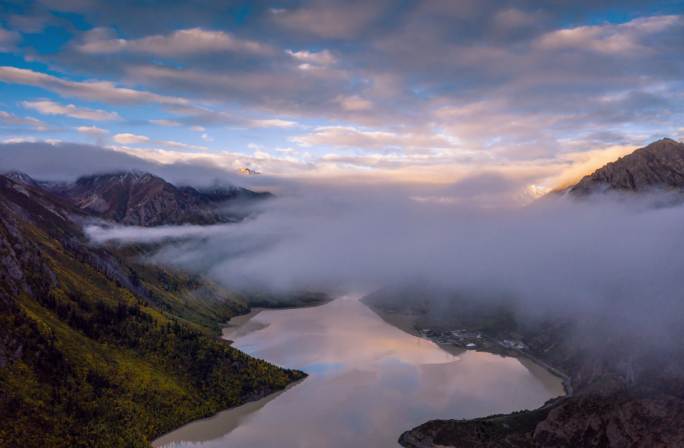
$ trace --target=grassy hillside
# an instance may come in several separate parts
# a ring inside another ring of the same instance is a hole
[[[303,377],[301,372],[281,369],[241,353],[215,337],[216,323],[245,308],[239,301],[214,301],[200,308],[201,297],[222,292],[198,279],[153,268],[138,271],[107,250],[89,248],[69,215],[73,211],[40,192],[20,187],[5,179],[0,179],[0,418],[0,447],[144,447],[155,437],[186,422],[267,394]]]
[[[188,324],[201,331],[219,335],[221,325],[233,316],[249,312],[248,300],[240,294],[227,290],[201,276],[169,267],[144,262],[155,249],[145,246],[135,245],[119,246],[115,244],[107,248],[126,267],[126,275],[132,286],[139,289],[148,302],[158,309],[174,316],[180,321]]]

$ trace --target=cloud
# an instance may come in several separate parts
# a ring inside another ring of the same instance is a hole
[[[256,127],[271,128],[269,127],[278,128],[290,128],[297,127],[298,123],[294,121],[285,120],[279,119],[261,119],[257,120],[252,120],[251,123],[252,126]]]
[[[11,125],[22,126],[30,126],[34,128],[39,131],[44,131],[48,128],[47,124],[37,119],[30,117],[19,117],[8,112],[4,111],[0,111],[0,121]]]
[[[113,38],[110,30],[99,28],[95,28],[84,35],[83,42],[77,45],[76,49],[80,52],[88,54],[108,54],[126,52],[146,53],[166,57],[185,56],[206,53],[214,53],[227,51],[265,55],[271,53],[271,49],[266,45],[253,41],[240,39],[226,32],[207,30],[200,28],[183,29],[164,35],[155,35],[137,39],[129,40],[121,38]]]
[[[335,98],[335,102],[339,104],[345,111],[356,112],[371,110],[373,106],[372,102],[355,94],[350,96],[339,96]]]
[[[161,242],[172,238],[183,241],[165,245],[151,261],[169,263],[207,275],[233,288],[285,291],[308,289],[327,291],[371,291],[387,287],[399,289],[420,284],[428,293],[441,291],[445,301],[458,295],[477,301],[503,300],[524,316],[548,316],[583,322],[587,319],[597,320],[608,334],[625,336],[633,343],[664,350],[671,330],[679,327],[684,305],[676,296],[683,287],[684,250],[680,230],[684,206],[654,207],[653,197],[621,201],[612,197],[598,197],[586,202],[551,197],[528,207],[483,208],[470,201],[463,203],[413,200],[408,190],[389,186],[343,186],[318,183],[258,206],[252,219],[231,226],[87,229],[95,241]],[[468,197],[474,192],[508,190],[510,181],[496,176],[483,176],[452,185],[452,195]],[[598,338],[592,344],[600,345],[604,339]]]
[[[521,29],[527,29],[534,28],[542,19],[538,13],[524,11],[520,9],[512,8],[507,9],[502,9],[496,12],[492,20],[494,31],[499,34],[506,36]]]
[[[568,153],[562,155],[561,159],[567,162],[567,167],[548,181],[549,186],[555,189],[562,189],[573,185],[578,182],[581,178],[591,173],[605,165],[633,152],[636,148],[632,146],[611,146],[611,147],[587,151]]]
[[[182,125],[178,121],[165,119],[152,119],[154,120],[150,120],[150,123],[161,126],[170,127],[177,127]]]
[[[290,140],[302,146],[329,146],[343,148],[375,149],[392,148],[406,149],[407,150],[449,148],[457,146],[455,142],[451,141],[446,137],[431,133],[398,133],[385,131],[367,130],[352,127],[333,126],[329,127],[320,127],[308,134],[291,137]]]
[[[200,151],[207,151],[209,150],[206,146],[194,145],[176,141],[170,140],[161,140],[157,141],[150,142],[154,145],[159,145],[166,148],[170,148],[183,150]]]
[[[328,50],[324,50],[316,52],[301,50],[300,51],[286,50],[286,53],[296,60],[303,64],[306,64],[305,67],[313,65],[316,66],[326,66],[335,64],[337,61],[333,54]]]
[[[109,121],[122,119],[117,113],[98,109],[91,109],[78,107],[73,104],[64,105],[48,100],[22,101],[23,106],[45,115],[60,115],[83,120],[104,121]]]
[[[239,170],[239,168],[247,166],[266,174],[258,177],[260,183],[269,180],[268,176],[283,176],[304,175],[316,168],[313,164],[288,156],[275,156],[263,151],[256,151],[251,155],[232,151],[210,152],[206,151],[202,152],[194,151],[190,152],[178,151],[170,151],[164,148],[147,148],[143,149],[123,146],[115,149],[138,158],[165,165],[175,165],[179,168],[188,165],[199,165],[212,168],[230,173]],[[283,182],[280,177],[277,183]]]
[[[0,81],[8,83],[37,86],[64,96],[70,96],[90,100],[116,104],[147,103],[156,103],[166,105],[188,105],[188,99],[159,95],[154,93],[119,87],[108,81],[69,81],[50,75],[31,70],[8,66],[0,66]]]
[[[650,35],[662,32],[677,25],[682,26],[682,19],[678,16],[655,16],[653,17],[639,18],[623,24],[611,24],[591,26],[582,26],[554,31],[541,36],[535,44],[539,47],[546,50],[557,50],[572,49],[582,51],[591,51],[608,54],[623,54],[636,56],[638,52],[649,51],[643,40]]]
[[[150,140],[150,138],[146,136],[129,133],[121,133],[114,135],[113,140],[118,143],[123,144],[137,144],[148,143]]]
[[[107,130],[93,126],[80,126],[76,128],[77,132],[87,135],[88,135],[96,137],[101,137],[107,134],[108,132]]]
[[[168,157],[160,156],[161,152],[151,148],[137,154],[135,149],[122,150],[100,146],[52,141],[41,141],[33,138],[15,138],[0,144],[0,165],[5,170],[16,170],[25,172],[40,180],[71,181],[81,176],[124,170],[138,170],[152,173],[179,185],[209,186],[215,183],[239,185],[250,185],[254,179],[241,177],[234,173],[237,168],[233,168],[229,162],[224,165],[214,163],[211,157],[203,157],[197,154],[186,154],[170,151],[164,152]],[[259,182],[269,182],[269,176],[259,176]]]
[[[6,30],[0,27],[0,52],[14,51],[17,41],[18,43],[20,39],[20,35],[16,32]]]
[[[384,1],[367,2],[359,1],[338,3],[321,1],[316,1],[294,9],[278,10],[272,17],[276,23],[295,32],[315,35],[320,37],[341,39],[356,37],[377,18],[379,17],[386,5]]]
[[[288,146],[292,134],[311,154],[289,153],[303,162],[291,164],[292,176],[301,176],[304,165],[307,173],[371,172],[380,176],[420,172],[420,178],[443,177],[447,171],[481,170],[483,165],[558,168],[567,162],[562,155],[616,145],[628,147],[668,134],[676,138],[684,116],[684,65],[680,56],[683,35],[680,12],[660,0],[647,6],[632,1],[591,4],[586,2],[504,4],[491,0],[459,2],[416,2],[400,10],[385,2],[305,1],[272,6],[257,4],[237,23],[216,21],[216,17],[233,17],[229,6],[211,2],[200,8],[178,3],[162,10],[150,4],[137,4],[121,10],[98,0],[92,0],[77,10],[94,29],[66,31],[75,37],[53,53],[27,40],[21,46],[40,67],[59,67],[63,74],[7,67],[0,69],[0,79],[46,88],[61,95],[113,104],[145,104],[165,106],[149,113],[163,118],[150,124],[161,126],[175,124],[209,129],[228,126],[240,131],[213,137],[227,148],[243,148],[248,140],[262,144],[267,154],[276,146]],[[253,42],[269,47],[270,53],[251,52],[240,43]],[[49,28],[67,29],[64,22],[52,17]],[[264,145],[261,128],[268,128],[269,145]],[[91,44],[91,54],[77,50]],[[340,128],[348,130],[326,131],[318,128]]]
[[[297,75],[285,68],[280,71],[263,70],[253,71],[232,71],[226,72],[214,70],[204,70],[200,67],[175,68],[152,65],[138,65],[127,68],[128,76],[142,81],[153,80],[158,85],[170,90],[189,92],[193,94],[224,100],[245,102],[252,105],[261,105],[265,108],[289,111],[298,111],[298,104],[303,99],[317,94],[318,90],[313,88],[315,85],[331,83],[334,79],[308,79],[300,74],[301,70],[296,70]],[[321,99],[316,98],[316,102],[320,103]]]

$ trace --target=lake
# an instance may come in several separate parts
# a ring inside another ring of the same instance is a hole
[[[317,307],[257,311],[233,321],[223,334],[240,350],[278,365],[306,371],[309,377],[283,391],[260,400],[222,412],[213,417],[191,423],[156,440],[153,446],[245,448],[289,447],[306,448],[363,446],[368,447],[398,447],[397,439],[402,432],[431,419],[470,418],[539,407],[548,399],[564,394],[561,379],[527,360],[474,351],[446,350],[432,342],[390,324],[361,302],[358,296],[349,295]]]

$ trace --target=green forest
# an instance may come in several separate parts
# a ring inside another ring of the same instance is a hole
[[[132,254],[109,249],[87,247],[76,227],[68,221],[54,217],[37,203],[16,201],[12,208],[0,207],[0,255],[4,263],[17,267],[0,280],[0,394],[0,447],[146,447],[154,438],[187,422],[268,394],[304,377],[301,372],[282,369],[244,354],[217,338],[219,323],[248,309],[238,298],[203,280],[183,273],[131,263]],[[17,214],[16,203],[22,207]]]

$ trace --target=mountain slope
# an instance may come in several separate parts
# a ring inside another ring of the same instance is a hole
[[[224,308],[208,304],[205,310],[195,311],[191,298],[181,296],[198,280],[176,277],[173,272],[151,271],[136,275],[119,254],[89,247],[78,225],[71,217],[82,212],[76,207],[44,190],[0,176],[0,420],[0,447],[144,447],[155,437],[186,422],[267,394],[303,377],[301,372],[284,370],[247,356],[214,337],[210,323],[226,318],[240,307],[239,303]]]
[[[652,143],[600,168],[593,173],[584,177],[574,186],[569,189],[570,193],[576,195],[585,195],[596,192],[613,191],[644,192],[653,189],[682,189],[684,185],[684,143],[665,138]]]
[[[627,325],[622,333],[607,329],[605,314],[585,315],[581,320],[541,315],[529,320],[517,315],[515,305],[508,301],[486,303],[470,296],[431,296],[430,291],[422,292],[409,292],[397,302],[395,294],[379,292],[363,300],[374,308],[415,315],[415,328],[428,329],[436,340],[445,339],[455,330],[466,330],[483,335],[483,340],[515,340],[524,342],[524,349],[514,350],[492,347],[493,352],[531,358],[558,369],[571,379],[572,395],[552,400],[541,408],[473,419],[431,420],[405,432],[398,439],[402,446],[413,448],[457,447],[462,448],[498,448],[653,447],[662,448],[684,446],[684,430],[679,423],[684,420],[684,349],[678,344],[656,346],[638,343],[639,335],[634,335]],[[668,329],[668,338],[676,342],[684,336],[684,328]]]
[[[177,187],[161,178],[148,173],[129,171],[81,177],[74,184],[57,185],[52,188],[54,192],[72,201],[84,211],[104,219],[127,225],[150,226],[169,224],[210,224],[239,220],[240,216],[222,211],[220,207],[230,201],[241,199],[258,199],[271,196],[267,193],[258,193],[242,188],[216,188],[204,191],[189,187]]]

